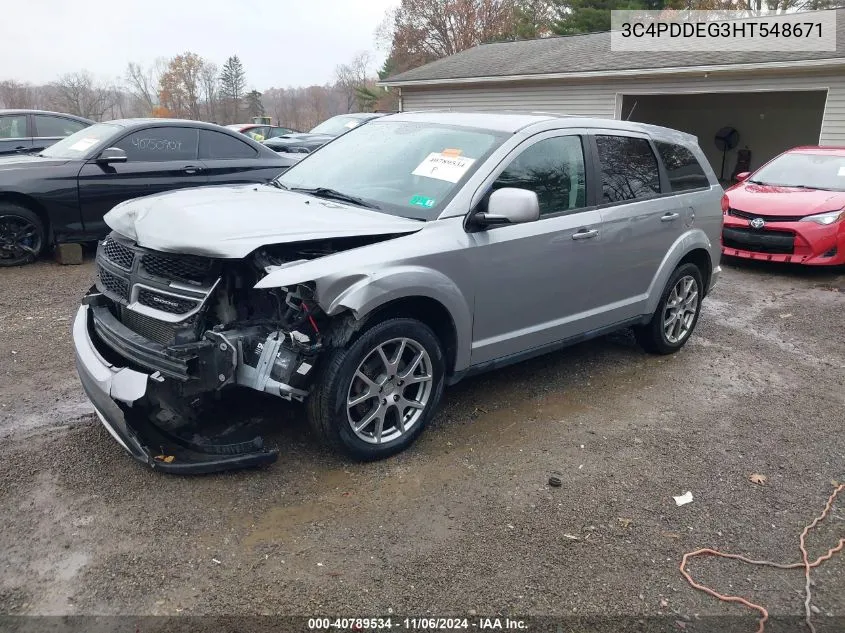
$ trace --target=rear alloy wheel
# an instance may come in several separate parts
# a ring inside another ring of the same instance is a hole
[[[648,324],[634,327],[635,338],[648,353],[667,354],[673,353],[683,347],[695,328],[700,312],[703,287],[701,272],[695,264],[687,263],[678,267],[669,279],[657,308]]]
[[[41,252],[44,246],[44,227],[39,217],[33,212],[16,204],[0,204],[0,267],[8,267],[26,264],[35,260]]]
[[[434,414],[443,391],[445,370],[443,351],[439,341],[430,328],[415,319],[395,318],[378,323],[366,330],[346,348],[331,350],[326,355],[322,371],[308,402],[309,417],[312,427],[323,440],[353,457],[366,460],[387,457],[403,450],[414,441]]]

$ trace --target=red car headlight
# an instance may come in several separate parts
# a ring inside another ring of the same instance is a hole
[[[841,210],[826,212],[805,217],[800,220],[802,222],[813,222],[822,225],[831,225],[845,218],[845,209],[839,209]]]

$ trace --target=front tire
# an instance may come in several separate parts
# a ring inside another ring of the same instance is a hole
[[[22,206],[11,203],[0,203],[0,267],[11,267],[31,263],[41,254],[46,241],[44,225],[36,213]]]
[[[322,372],[308,401],[308,415],[311,426],[322,441],[356,459],[365,460],[381,459],[402,451],[414,442],[434,415],[444,388],[445,361],[441,343],[429,327],[417,320],[408,318],[394,318],[377,323],[362,333],[346,348],[333,350],[326,354]]]
[[[676,352],[683,347],[693,332],[700,314],[703,286],[701,270],[694,264],[688,262],[678,267],[670,277],[653,316],[647,324],[634,328],[635,338],[644,350],[650,353],[665,355]]]

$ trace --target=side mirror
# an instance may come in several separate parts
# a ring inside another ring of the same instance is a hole
[[[127,162],[127,156],[124,150],[116,147],[110,147],[103,150],[96,159],[96,162],[101,164],[122,163]]]
[[[742,182],[749,178],[751,174],[751,172],[741,172],[737,174],[736,174],[735,178],[737,182]]]
[[[526,189],[516,188],[503,188],[495,191],[490,195],[487,205],[487,211],[483,213],[478,213],[473,216],[473,223],[482,227],[530,222],[538,220],[540,213],[538,195],[534,192]]]

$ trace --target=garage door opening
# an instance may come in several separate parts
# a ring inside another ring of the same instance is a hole
[[[621,118],[678,129],[695,135],[715,172],[724,182],[730,182],[736,168],[740,150],[750,149],[750,169],[754,170],[781,152],[799,145],[818,145],[827,94],[826,90],[813,91],[790,91],[731,93],[623,95]],[[734,128],[740,136],[736,147],[726,152],[723,173],[722,168],[723,153],[716,145],[715,138],[717,131],[727,127]]]

